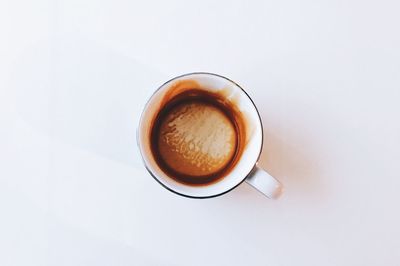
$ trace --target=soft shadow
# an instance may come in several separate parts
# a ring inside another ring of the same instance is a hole
[[[58,140],[125,164],[132,164],[136,165],[141,163],[136,144],[136,129],[141,111],[147,99],[166,77],[156,70],[144,64],[101,45],[78,36],[67,36],[63,36],[39,43],[21,57],[19,66],[15,71],[14,81],[16,85],[16,99],[18,111],[22,119],[31,125],[35,129],[49,136]]]

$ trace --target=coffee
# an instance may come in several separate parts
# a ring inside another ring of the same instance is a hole
[[[151,133],[151,149],[156,162],[162,170],[170,177],[179,182],[190,185],[205,185],[215,182],[227,175],[239,158],[244,144],[244,129],[240,114],[227,99],[220,95],[195,88],[191,88],[180,92],[161,106],[152,126]]]

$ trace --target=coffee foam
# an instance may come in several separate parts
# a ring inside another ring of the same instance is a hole
[[[180,104],[172,108],[160,124],[158,139],[158,145],[160,154],[165,163],[171,168],[182,174],[193,176],[203,176],[210,175],[222,170],[229,164],[233,157],[236,149],[237,142],[235,128],[230,119],[216,106],[202,102],[193,101]]]

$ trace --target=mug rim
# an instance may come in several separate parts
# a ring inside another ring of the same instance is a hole
[[[258,109],[253,100],[247,92],[238,84],[234,81],[222,75],[210,72],[205,72],[199,71],[197,72],[192,72],[176,76],[168,80],[158,87],[151,95],[146,102],[139,118],[139,123],[136,130],[136,140],[140,153],[143,164],[151,176],[161,185],[166,189],[173,193],[187,198],[196,199],[206,199],[218,197],[223,195],[231,191],[241,185],[253,171],[257,164],[261,155],[263,149],[264,141],[264,131],[261,117]],[[220,193],[215,194],[206,196],[195,196],[181,193],[169,187],[160,181],[152,171],[148,167],[143,156],[142,151],[140,144],[139,137],[139,132],[142,120],[143,115],[148,106],[149,103],[155,94],[162,88],[167,84],[177,79],[192,75],[206,75],[215,76],[226,80],[232,83],[240,89],[247,97],[255,108],[260,123],[261,129],[261,144],[259,152],[255,163],[250,171],[246,174],[242,180],[232,187]]]

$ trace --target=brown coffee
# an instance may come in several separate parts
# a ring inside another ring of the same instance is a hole
[[[214,182],[226,176],[239,159],[244,145],[244,128],[240,114],[229,101],[221,95],[196,88],[184,89],[162,105],[153,123],[151,133],[151,147],[154,158],[161,169],[170,177],[179,182],[190,185],[206,185]]]

